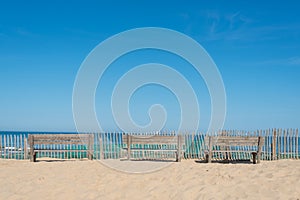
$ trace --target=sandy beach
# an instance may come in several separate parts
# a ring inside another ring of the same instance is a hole
[[[35,199],[39,198],[44,199],[300,199],[300,160],[293,160],[265,161],[257,165],[241,163],[235,164],[214,163],[210,164],[200,163],[195,160],[184,160],[180,163],[172,163],[153,172],[135,174],[122,172],[104,165],[98,161],[63,160],[42,160],[36,163],[31,163],[27,160],[23,161],[11,160],[0,160],[0,199]],[[126,167],[139,166],[143,167],[154,165],[160,166],[161,162],[139,161],[128,161],[110,160],[116,166],[119,164],[128,166]]]

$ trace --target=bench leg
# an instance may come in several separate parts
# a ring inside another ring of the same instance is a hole
[[[208,154],[208,163],[211,163],[212,158],[212,154],[211,150]]]
[[[182,155],[181,157],[180,153],[176,152],[176,162],[181,162],[181,159]]]
[[[93,153],[89,151],[88,152],[88,158],[89,160],[93,160]]]
[[[30,162],[36,162],[36,153],[34,151],[32,154],[31,152],[30,158]]]
[[[253,164],[254,164],[258,163],[256,162],[257,152],[252,152]]]
[[[176,155],[176,162],[181,162],[181,156],[182,158],[181,151],[179,150],[177,150]]]
[[[206,163],[211,163],[212,154],[209,152],[205,152],[205,159]]]
[[[33,162],[36,162],[36,152],[34,152],[32,158],[33,156]]]

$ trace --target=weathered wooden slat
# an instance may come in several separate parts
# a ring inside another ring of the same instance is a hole
[[[54,152],[77,152],[77,151],[81,152],[85,152],[88,150],[84,150],[82,149],[83,150],[79,150],[77,149],[78,150],[66,149],[50,149],[52,150],[48,149],[34,149],[35,152],[51,152],[49,151]]]
[[[295,143],[296,149],[296,158],[297,160],[300,156],[298,151],[299,147],[298,144],[299,146],[298,142],[299,140],[298,129],[296,129],[296,135],[295,133],[296,143],[295,141],[296,145]]]
[[[163,136],[156,136],[154,137],[131,137],[131,144],[176,144],[177,142],[177,137]],[[124,139],[123,137],[123,142],[128,143],[127,139]],[[184,141],[184,139],[181,139],[181,143],[185,142]],[[166,137],[168,138],[163,138]]]
[[[258,142],[258,137],[252,138],[248,138],[244,140],[241,137],[235,138],[231,136],[227,138],[220,138],[220,139],[217,137],[212,137],[212,141],[213,145],[216,144],[220,145],[220,146],[224,145],[231,146],[246,146],[244,145],[253,146],[257,146]],[[205,144],[208,144],[209,142],[208,137],[206,137],[205,140]]]
[[[143,152],[141,151],[150,152],[158,152],[162,151],[163,152],[169,152],[167,151],[173,152],[177,152],[177,149],[147,149],[135,148],[131,148],[131,153],[132,151],[136,151]]]
[[[2,158],[2,150],[4,150],[4,148],[2,144],[2,135],[0,135],[0,151],[1,155],[0,153],[0,158]]]
[[[243,140],[236,141],[232,141],[226,140],[228,141],[220,140],[222,141],[216,140],[218,141],[213,141],[213,144],[215,144],[229,146],[257,146],[258,142],[259,141],[241,141]]]
[[[293,131],[291,128],[289,132],[290,133],[289,136],[289,145],[290,143],[289,148],[289,152],[293,153],[293,148],[292,143],[293,145],[293,139],[292,141],[293,137]],[[292,158],[293,156],[293,154],[291,154],[289,158]]]
[[[272,146],[272,155],[271,153],[272,157],[272,160],[275,160],[276,158],[276,145],[277,147],[276,142],[276,138],[277,140],[276,136],[277,132],[276,134],[276,129],[273,129],[272,143],[271,148]]]
[[[100,159],[104,159],[103,144],[103,136],[104,138],[103,134],[100,133],[99,135],[99,139],[100,151]]]
[[[16,142],[17,143],[16,135],[13,135],[13,145],[12,146],[14,147],[14,151],[15,151],[18,149],[17,146]],[[15,154],[12,153],[12,158],[16,159],[17,154],[13,153]]]
[[[32,135],[37,139],[44,138],[56,138],[54,137],[61,138],[77,138],[75,137],[80,138],[89,138],[91,134],[29,134]]]
[[[28,157],[28,150],[27,139],[24,135],[23,139],[24,137],[23,141],[24,141],[23,145],[24,143],[23,148],[24,146],[24,159],[27,159]]]
[[[254,151],[249,150],[245,150],[239,149],[241,150],[235,150],[229,149],[227,150],[212,150],[212,152],[227,153],[227,152],[232,153],[232,152],[239,153],[250,153]]]
[[[222,140],[237,140],[250,141],[257,140],[257,137],[255,136],[256,137],[252,136],[244,136],[246,137],[240,136],[213,136],[213,139]]]
[[[9,147],[13,147],[13,140],[12,135],[9,135]],[[12,155],[13,148],[10,148],[9,150],[9,154],[8,154],[10,159],[12,159],[12,157],[13,153]]]
[[[283,140],[284,138],[283,149],[284,151],[283,152],[284,156],[283,154],[284,158],[286,158],[286,148],[287,144],[286,146],[287,142],[287,132],[288,131],[284,130],[284,136]]]
[[[277,135],[278,150],[277,155],[278,153],[277,158],[278,159],[282,158],[281,157],[281,147],[282,139],[281,141],[282,135],[282,129],[279,129],[279,131]]]
[[[88,141],[85,142],[80,140],[79,141],[77,140],[70,140],[66,141],[62,140],[37,140],[39,141],[35,141],[34,144],[37,145],[41,145],[46,143],[46,144],[50,145],[54,145],[54,144],[58,145],[63,144],[63,145],[74,144],[83,145],[88,143]]]
[[[6,149],[5,148],[7,143],[6,142],[6,135],[3,136],[4,146],[4,155],[3,153],[4,157],[5,159],[6,157]]]

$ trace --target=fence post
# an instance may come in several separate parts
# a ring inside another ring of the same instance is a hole
[[[131,135],[129,134],[127,134],[127,152],[128,154],[127,157],[129,161],[131,157]]]
[[[209,163],[211,163],[212,157],[212,136],[209,136],[209,149],[207,161]]]
[[[277,154],[277,159],[281,159],[281,150],[282,146],[281,148],[282,138],[282,130],[281,127],[278,131],[277,135],[278,135],[277,139],[277,143],[278,149],[277,147],[278,151]]]
[[[33,135],[29,135],[29,139],[30,153],[30,160],[31,162],[35,162],[34,155],[34,146],[33,139]]]
[[[271,147],[272,151],[272,154],[271,159],[274,160],[276,159],[276,129],[273,129],[273,134]]]
[[[92,133],[88,135],[88,158],[89,160],[93,160],[94,148],[94,136]]]
[[[100,151],[100,159],[104,159],[103,144],[103,133],[99,133],[99,141],[100,149],[99,147]]]
[[[0,151],[1,153],[0,158],[2,158],[2,153],[5,149],[2,144],[2,135],[0,135]]]
[[[27,139],[28,138],[24,137],[24,159],[27,159],[28,157],[28,150],[27,143]]]
[[[296,129],[296,136],[295,134],[296,141],[296,145],[295,143],[296,147],[296,159],[300,158],[299,157],[298,147],[299,148],[298,140],[299,142],[298,129]]]

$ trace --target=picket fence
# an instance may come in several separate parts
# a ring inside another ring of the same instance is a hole
[[[205,151],[204,137],[208,135],[228,135],[233,137],[238,136],[262,136],[265,138],[263,147],[262,148],[262,160],[291,159],[300,159],[300,140],[298,132],[298,129],[269,129],[267,130],[247,131],[225,130],[207,133],[200,132],[190,133],[181,133],[185,139],[185,146],[184,159],[197,159],[201,160],[205,159],[204,151]],[[106,159],[119,159],[124,157],[125,152],[123,149],[124,145],[122,139],[122,135],[126,133],[94,133],[94,152],[93,156],[95,160]],[[28,133],[0,133],[0,158],[5,159],[16,159],[20,160],[29,159]],[[49,152],[38,154],[38,157],[49,157],[61,159],[72,159],[77,158],[82,159],[87,157],[86,153],[78,152]],[[137,153],[131,158],[140,159],[148,158],[153,159],[168,159],[174,157],[174,152],[165,152],[164,154],[152,152],[149,152],[147,156],[143,153]],[[178,133],[170,131],[170,132],[137,133],[129,133],[135,135],[151,136],[154,135],[177,135]],[[85,148],[65,145],[57,145],[50,148],[51,149],[68,149]],[[245,153],[241,155],[232,156],[231,160],[250,159],[250,154]],[[215,154],[214,159],[222,159],[222,155]]]

